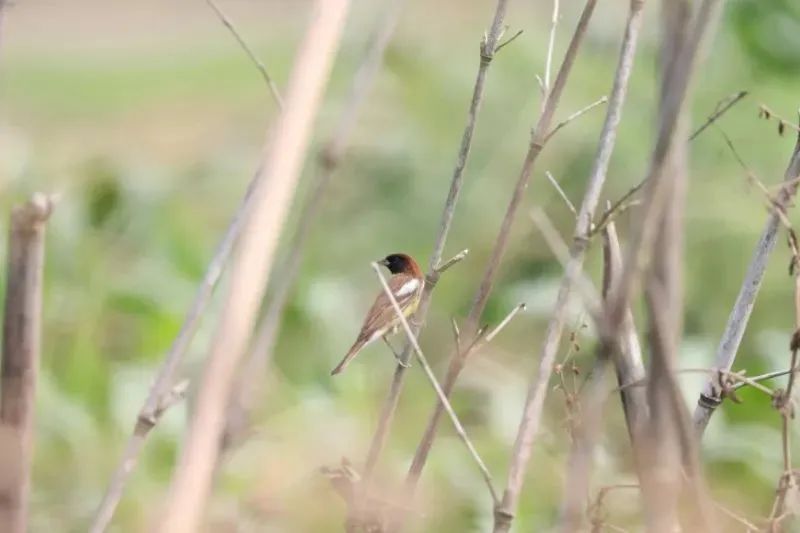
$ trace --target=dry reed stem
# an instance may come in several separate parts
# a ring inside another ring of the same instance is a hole
[[[404,0],[387,0],[350,86],[337,122],[318,155],[316,173],[298,219],[298,225],[291,237],[287,255],[276,270],[274,289],[259,324],[246,361],[239,375],[239,384],[236,388],[230,404],[223,447],[229,446],[243,437],[251,423],[252,412],[260,397],[259,391],[263,389],[265,373],[273,354],[285,309],[300,270],[305,248],[324,198],[346,152],[351,135],[383,60],[384,54],[393,34]]]
[[[675,420],[685,416],[685,408],[675,398],[680,395],[674,373],[682,328],[683,300],[683,266],[685,194],[688,181],[688,123],[683,103],[677,108],[678,117],[672,135],[674,139],[663,158],[661,171],[665,176],[661,194],[663,207],[658,215],[652,250],[643,252],[652,254],[651,266],[645,272],[646,305],[648,320],[648,342],[651,355],[650,372],[646,390],[650,418],[642,448],[644,468],[639,471],[648,526],[657,531],[670,531],[677,527],[679,497],[681,489],[681,458],[690,454],[682,448],[680,436],[683,426]],[[659,115],[663,120],[675,66],[685,45],[692,18],[691,3],[687,0],[661,2],[661,18]],[[693,468],[689,476],[696,477]]]
[[[480,51],[480,59],[467,116],[467,122],[463,131],[460,145],[441,219],[429,265],[425,288],[417,311],[414,318],[413,334],[418,335],[425,321],[429,307],[433,289],[438,281],[441,272],[438,268],[442,258],[463,183],[464,174],[469,157],[473,137],[485,89],[486,75],[498,49],[498,42],[503,32],[503,26],[508,0],[497,0],[491,26],[481,42]],[[364,467],[364,477],[368,485],[386,442],[405,379],[406,368],[399,363],[395,370],[387,397],[382,407],[378,420],[376,429],[371,441]],[[405,344],[402,354],[402,360],[407,362],[411,354],[411,342]]]
[[[596,4],[596,0],[587,0],[552,88],[548,93],[543,109],[531,136],[531,141],[481,281],[474,296],[464,329],[466,338],[474,336],[477,330],[480,318],[484,310],[493,286],[508,243],[508,238],[535,165],[551,127],[552,121],[583,40]],[[441,402],[437,402],[414,456],[406,480],[406,499],[411,500],[434,440],[443,409]],[[455,352],[451,357],[443,388],[447,397],[451,393],[467,359]]]
[[[781,223],[781,212],[789,206],[797,190],[798,178],[800,178],[800,133],[784,175],[784,185],[778,193],[778,203],[780,207],[771,211],[755,249],[740,289],[717,348],[714,367],[724,371],[730,371],[732,367],[750,317],[765,272],[769,257],[775,245]],[[693,416],[695,432],[701,437],[721,399],[712,382],[708,381],[699,397]]]
[[[247,190],[209,264],[195,296],[189,308],[179,331],[166,355],[153,384],[139,412],[132,432],[127,442],[121,459],[111,478],[90,526],[90,533],[100,533],[106,530],[111,521],[129,478],[136,465],[147,438],[165,411],[183,398],[188,382],[174,383],[175,374],[183,359],[199,326],[201,319],[208,307],[217,284],[220,279],[244,224],[245,216],[250,207],[254,190],[262,177],[261,169],[258,169],[247,186]],[[233,23],[218,7],[213,0],[206,0],[246,53],[265,79],[278,107],[282,109],[283,103],[278,90],[266,68],[243,39]]]
[[[566,317],[567,303],[575,280],[579,278],[588,243],[587,236],[592,228],[592,221],[606,177],[607,170],[614,147],[635,56],[644,3],[638,0],[631,3],[607,112],[585,194],[576,223],[573,244],[557,298],[556,305],[545,335],[538,371],[529,388],[512,454],[507,484],[502,505],[496,510],[494,529],[496,533],[508,531],[519,499],[526,468],[541,419],[541,414],[554,360],[557,353]]]
[[[10,216],[2,352],[2,372],[0,376],[0,448],[2,452],[0,464],[0,530],[10,533],[24,533],[28,528],[28,506],[30,490],[30,471],[33,454],[36,389],[40,357],[42,316],[42,279],[43,275],[45,226],[53,207],[52,198],[36,193],[26,204],[14,208]]]
[[[159,530],[171,533],[195,532],[200,524],[202,511],[209,492],[228,400],[237,364],[246,346],[269,275],[278,241],[299,177],[303,157],[307,150],[314,120],[340,38],[349,4],[348,0],[320,0],[315,3],[306,36],[300,47],[288,86],[285,109],[276,126],[276,138],[264,148],[262,167],[265,179],[258,184],[241,238],[239,252],[232,265],[230,289],[199,388],[196,408],[171,486]]]

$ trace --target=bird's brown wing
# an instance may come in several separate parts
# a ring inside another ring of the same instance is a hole
[[[382,290],[378,296],[367,314],[358,337],[361,340],[371,338],[375,332],[389,327],[395,324],[398,320],[396,312],[392,304],[385,291]],[[400,289],[407,283],[415,279],[413,276],[406,274],[399,274],[392,277],[388,282],[389,287],[396,300],[401,310],[405,311],[408,306],[415,301],[419,294],[422,283],[420,280],[420,287],[413,291],[398,296]]]

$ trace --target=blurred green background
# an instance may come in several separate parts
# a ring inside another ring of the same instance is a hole
[[[32,531],[83,531],[88,525],[160,362],[175,335],[207,263],[250,178],[276,110],[261,77],[202,0],[115,2],[83,0],[72,2],[13,2],[6,8],[0,45],[0,183],[3,212],[35,189],[62,195],[48,233],[44,341],[32,499]],[[224,460],[208,510],[209,531],[337,531],[345,509],[317,468],[347,457],[360,467],[394,368],[382,347],[369,348],[340,378],[327,374],[348,347],[378,286],[368,262],[389,252],[407,251],[427,264],[454,163],[478,61],[478,42],[494,10],[494,1],[409,0],[358,124],[349,151],[326,197],[287,311],[253,436]],[[597,109],[567,127],[548,145],[537,166],[484,321],[495,324],[519,301],[529,309],[467,366],[453,399],[455,406],[499,484],[504,482],[509,452],[561,272],[526,212],[542,205],[566,237],[572,230],[571,216],[543,175],[551,170],[575,203],[579,203],[605,110]],[[485,264],[520,166],[540,101],[535,75],[543,72],[550,2],[510,2],[509,33],[525,30],[492,64],[463,194],[445,255],[469,248],[469,258],[449,272],[437,288],[422,346],[441,374],[452,346],[449,317],[463,318]],[[722,98],[744,88],[752,93],[719,122],[755,173],[768,185],[779,182],[795,139],[757,116],[758,102],[792,120],[800,101],[800,8],[795,1],[731,0],[695,84],[691,123],[698,126]],[[685,339],[680,367],[708,367],[766,215],[759,192],[749,184],[714,127],[693,142],[687,220]],[[767,515],[780,469],[779,418],[765,396],[745,390],[742,405],[726,403],[707,431],[702,453],[715,497],[748,517]],[[419,491],[418,531],[486,531],[491,521],[491,505],[479,475],[447,422],[443,424]],[[654,137],[658,4],[652,1],[604,198],[614,200],[643,177]],[[752,374],[788,367],[788,340],[794,323],[788,252],[782,239],[773,257],[736,366]],[[530,465],[516,531],[541,531],[553,524],[561,494],[568,437],[563,393],[554,390],[547,399],[545,422]],[[283,88],[310,6],[308,0],[218,0]],[[163,500],[186,420],[186,406],[174,407],[152,434],[113,523],[116,531],[145,530]],[[600,4],[557,116],[562,118],[609,92],[627,7],[624,2]],[[435,398],[421,371],[411,371],[379,475],[389,493],[399,486]],[[380,7],[378,2],[355,2],[315,135],[317,146],[327,138]],[[611,394],[593,487],[633,480],[626,433],[616,396]],[[639,498],[629,491],[612,493],[607,500],[609,522],[636,530]],[[216,319],[213,308],[195,341],[182,375],[197,376]],[[564,2],[555,61],[560,61],[580,3]],[[578,366],[588,369],[593,341],[591,328],[581,330]],[[686,374],[680,377],[691,407],[704,377]],[[587,269],[599,280],[599,248],[593,247]],[[630,213],[619,220],[622,237],[626,237]],[[572,325],[580,322],[580,300],[575,301]]]

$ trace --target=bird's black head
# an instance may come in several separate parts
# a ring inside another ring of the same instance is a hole
[[[417,264],[409,255],[401,253],[391,254],[378,262],[387,267],[392,274],[397,274],[404,273],[419,276],[421,273]]]

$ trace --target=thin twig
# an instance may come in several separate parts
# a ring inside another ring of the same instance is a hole
[[[771,530],[776,529],[774,524],[777,518],[784,515],[786,501],[789,492],[798,486],[793,472],[791,452],[791,422],[795,415],[795,405],[793,399],[793,391],[796,381],[798,358],[798,353],[800,349],[800,268],[800,252],[798,248],[797,237],[793,230],[789,227],[789,245],[793,256],[790,271],[794,279],[794,302],[795,329],[791,337],[789,348],[791,352],[790,373],[785,391],[779,391],[774,395],[773,404],[780,414],[782,419],[781,436],[781,443],[783,462],[783,468],[771,514]]]
[[[524,30],[518,30],[514,35],[505,41],[498,45],[497,46],[495,50],[495,53],[499,52],[500,50],[510,44],[520,36],[523,34]]]
[[[544,144],[555,135],[560,130],[576,119],[582,116],[596,107],[606,103],[609,99],[605,96],[601,97],[601,98],[568,116],[568,117],[557,124],[544,139]]]
[[[764,197],[765,204],[770,212],[774,212],[778,217],[782,225],[788,229],[791,229],[791,224],[786,215],[784,206],[776,195],[772,193],[764,183],[746,163],[739,153],[731,139],[722,128],[716,127],[735,159],[747,176],[748,184],[753,185],[761,192]],[[794,179],[778,185],[778,194],[788,186],[792,186],[798,179]]]
[[[264,149],[262,165],[265,178],[254,191],[254,204],[248,215],[238,254],[231,268],[230,288],[199,387],[196,407],[187,437],[178,462],[159,528],[161,532],[180,533],[197,531],[206,498],[210,492],[212,475],[216,462],[219,441],[224,427],[224,417],[239,360],[246,346],[269,276],[278,242],[298,181],[303,157],[309,145],[313,122],[321,103],[321,98],[341,35],[349,5],[348,0],[317,0],[305,38],[300,47],[290,80],[286,106],[278,121],[273,142]]]
[[[485,342],[491,342],[510,322],[518,313],[526,309],[526,303],[520,303],[511,310],[492,331],[487,334],[485,338]]]
[[[414,334],[418,335],[426,319],[432,293],[440,275],[437,269],[440,265],[463,183],[464,174],[469,157],[473,136],[484,95],[486,78],[489,67],[495,56],[499,39],[503,29],[508,0],[497,0],[490,29],[485,35],[480,45],[480,59],[466,121],[441,219],[429,265],[425,288],[417,311],[414,317]],[[387,397],[382,407],[375,432],[371,440],[365,464],[363,477],[368,484],[387,440],[392,421],[398,404],[407,369],[399,363],[395,370]],[[405,344],[401,357],[405,363],[411,357],[411,342]]]
[[[466,258],[469,253],[469,249],[465,249],[460,252],[449,259],[438,265],[433,269],[438,276],[445,272],[450,268],[459,262]]]
[[[501,505],[495,512],[494,532],[501,533],[509,530],[518,503],[533,442],[538,432],[544,400],[567,314],[567,305],[574,283],[582,278],[581,271],[588,243],[585,237],[592,226],[592,221],[606,177],[608,167],[614,147],[635,55],[643,9],[643,2],[636,0],[631,2],[618,63],[597,151],[587,183],[587,187],[575,227],[573,244],[557,298],[555,308],[546,332],[537,374],[530,384],[512,453],[507,484]]]
[[[344,156],[355,124],[381,65],[385,51],[393,34],[404,0],[386,0],[381,15],[369,40],[366,51],[353,79],[338,119],[327,140],[319,151],[316,172],[298,219],[298,225],[291,238],[286,258],[276,272],[273,292],[259,324],[246,361],[239,375],[239,381],[230,404],[225,436],[222,443],[223,449],[239,440],[247,433],[253,410],[260,397],[259,391],[263,390],[264,376],[272,356],[286,306],[299,273],[308,240],[326,194]]]
[[[578,214],[576,209],[556,180],[550,172],[546,170],[545,175],[549,181],[553,186],[562,198],[569,209],[577,220]]]
[[[721,100],[717,105],[714,112],[708,117],[706,121],[691,134],[689,138],[689,142],[693,140],[703,132],[710,125],[715,122],[735,105],[748,95],[748,91],[742,90]]]
[[[221,21],[227,28],[261,74],[265,81],[279,109],[283,109],[283,102],[277,86],[264,65],[240,34],[231,20],[219,7],[214,0],[205,0]]]
[[[543,85],[543,101],[542,105],[544,106],[546,100],[549,96],[553,54],[555,46],[556,33],[560,11],[560,5],[559,0],[553,0],[553,6],[549,36],[545,64],[545,69]]]
[[[745,518],[722,505],[717,502],[715,502],[716,507],[726,515],[736,521],[743,525],[747,528],[747,533],[756,533],[760,531],[760,528]]]
[[[475,448],[433,373],[418,343],[417,339],[393,294],[377,263],[372,263],[372,267],[375,271],[379,279],[385,293],[389,299],[413,349],[417,358],[439,399],[443,404],[459,437],[467,448],[472,458],[480,470],[495,505],[500,501],[494,488],[492,479],[488,469]]]
[[[792,369],[786,369],[784,370],[774,371],[759,375],[749,378],[750,382],[757,383],[790,374],[792,371]],[[740,382],[733,386],[734,390],[748,385],[750,383],[744,382]]]
[[[596,6],[597,0],[587,0],[552,88],[548,93],[542,112],[532,133],[529,147],[482,278],[473,298],[471,308],[464,328],[465,334],[469,337],[474,336],[492,289],[507,246],[512,227],[526,190],[536,162],[542,150],[554,116],[573,66],[584,39],[589,22]],[[416,451],[406,479],[406,498],[411,499],[435,438],[443,406],[438,402],[431,416]],[[446,395],[450,394],[467,359],[454,352],[451,357],[443,387]]]
[[[775,391],[761,384],[760,382],[781,375],[786,375],[790,373],[788,369],[780,372],[775,372],[750,378],[744,375],[744,371],[732,372],[727,372],[712,368],[683,368],[672,371],[674,375],[690,373],[700,373],[714,376],[715,388],[718,388],[722,394],[728,395],[740,388],[746,386],[750,386],[762,392],[772,399],[775,395]],[[630,388],[646,386],[648,382],[647,378],[641,379],[616,388],[612,392],[616,392]]]
[[[647,176],[644,179],[631,188],[602,213],[601,217],[591,230],[589,235],[590,237],[596,233],[600,232],[610,220],[621,212],[626,206],[630,205],[629,200],[647,184]],[[731,109],[734,104],[740,100],[733,102],[728,105],[723,104],[731,97],[729,97],[717,104],[716,111],[712,113],[706,123],[693,133],[689,139],[690,141],[694,140],[710,125],[714,123],[726,112]],[[747,94],[746,91],[742,91],[736,95],[743,93]],[[721,105],[725,105],[723,109],[719,109]]]
[[[786,119],[777,114],[764,104],[759,104],[759,116],[767,120],[778,120],[778,132],[782,136],[786,128],[792,129],[793,130],[800,134],[800,126],[794,124],[793,122]]]
[[[456,348],[458,353],[462,353],[462,357],[468,357],[473,355],[494,339],[511,321],[520,312],[525,310],[526,306],[523,302],[515,306],[490,332],[487,325],[481,328],[472,343],[468,346],[464,352],[461,351],[461,334],[454,320],[454,331],[456,338]]]
[[[33,455],[36,394],[41,342],[44,251],[45,225],[54,207],[51,198],[37,193],[25,205],[14,207],[10,219],[8,239],[7,269],[2,347],[2,369],[0,393],[0,447],[3,451],[0,464],[0,523],[4,532],[23,533],[28,530],[28,506],[30,491],[30,472]]]

